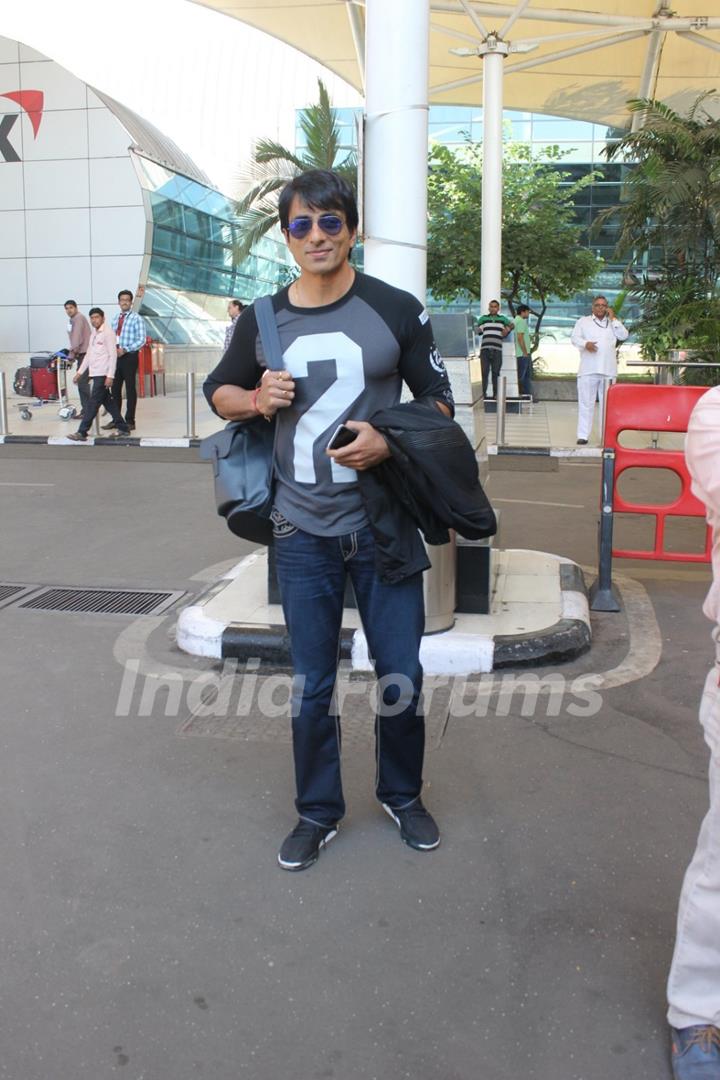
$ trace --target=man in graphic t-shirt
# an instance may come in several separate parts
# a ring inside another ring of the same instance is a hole
[[[391,585],[381,580],[375,565],[375,543],[360,496],[356,471],[371,468],[391,456],[385,440],[367,419],[378,410],[399,404],[403,381],[415,397],[427,399],[448,416],[454,408],[447,373],[435,347],[428,315],[414,296],[355,271],[348,259],[356,238],[358,214],[352,189],[336,173],[316,169],[294,178],[280,194],[279,215],[286,242],[301,271],[299,278],[272,298],[283,354],[283,371],[266,369],[252,306],[241,314],[225,355],[205,383],[204,392],[213,409],[226,420],[277,419],[274,528],[277,571],[295,673],[293,735],[298,823],[283,843],[277,860],[285,870],[301,870],[311,865],[335,834],[345,810],[340,771],[340,723],[333,704],[346,574],[350,575],[378,679],[389,676],[381,704],[397,707],[377,712],[376,795],[409,846],[424,852],[439,846],[439,828],[421,801],[425,730],[420,701],[422,674],[418,653],[424,626],[422,573],[414,573]],[[357,432],[355,442],[330,452],[326,446],[340,423]]]

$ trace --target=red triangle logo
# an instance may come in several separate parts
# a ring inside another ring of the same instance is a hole
[[[36,139],[42,119],[44,104],[44,92],[36,90],[27,90],[5,93],[0,95],[13,101],[19,105],[27,114],[30,120],[33,130]]]

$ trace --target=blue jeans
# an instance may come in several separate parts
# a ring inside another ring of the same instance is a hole
[[[335,825],[345,813],[340,764],[341,730],[334,700],[346,574],[350,576],[379,684],[376,721],[376,796],[396,810],[413,802],[421,792],[424,749],[424,719],[421,702],[422,672],[418,654],[424,626],[422,573],[393,585],[382,584],[375,567],[375,543],[369,527],[338,537],[315,536],[285,524],[275,535],[277,573],[285,619],[289,631],[294,672],[293,707],[293,744],[297,794],[296,806],[300,816],[324,826]]]
[[[530,355],[521,355],[516,357],[517,363],[519,394],[532,396],[532,384],[531,377],[532,368]]]

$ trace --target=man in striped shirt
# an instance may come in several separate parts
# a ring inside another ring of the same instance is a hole
[[[122,388],[124,383],[126,390],[126,404],[125,421],[130,430],[135,430],[135,417],[137,398],[137,381],[139,350],[146,342],[146,329],[142,317],[136,312],[132,312],[133,293],[129,290],[121,290],[118,295],[119,312],[112,319],[112,328],[117,338],[117,366],[112,388],[112,396],[119,410],[122,408]],[[117,427],[114,421],[102,426],[107,430]]]
[[[237,299],[230,299],[227,310],[231,321],[225,331],[224,344],[224,349],[226,352],[229,345],[239,317],[244,309],[244,305]]]
[[[478,320],[476,329],[481,335],[481,343],[480,352],[482,372],[483,396],[487,397],[488,386],[490,373],[492,373],[493,397],[497,397],[497,386],[502,364],[502,346],[503,340],[513,330],[513,321],[500,314],[500,303],[493,299],[488,306],[488,315],[483,316]]]

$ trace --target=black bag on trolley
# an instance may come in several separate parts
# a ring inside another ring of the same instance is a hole
[[[13,381],[13,390],[16,395],[26,397],[33,397],[32,380],[32,371],[31,367],[27,366],[16,370]]]

